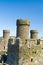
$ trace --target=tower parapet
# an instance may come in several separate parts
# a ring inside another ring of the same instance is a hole
[[[30,22],[31,21],[27,20],[18,19],[16,24],[17,26],[17,37],[19,37],[23,40],[21,41],[25,41],[26,38],[28,38],[29,32]]]
[[[38,30],[30,30],[30,38],[33,39],[38,39]]]

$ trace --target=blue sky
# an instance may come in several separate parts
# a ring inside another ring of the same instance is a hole
[[[26,19],[30,20],[30,30],[33,29],[37,29],[39,32],[39,37],[43,37],[43,0],[0,0],[0,36],[4,35],[3,34],[3,29],[9,29],[10,31],[10,35],[15,36],[16,36],[16,20],[19,19]]]

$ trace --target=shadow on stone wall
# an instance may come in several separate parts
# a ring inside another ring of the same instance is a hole
[[[7,60],[7,64],[12,65],[19,65],[19,50],[20,38],[17,38],[15,41],[15,43],[12,43],[9,39],[8,48],[8,55]]]

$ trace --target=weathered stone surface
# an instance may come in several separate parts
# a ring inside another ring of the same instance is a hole
[[[30,40],[28,37],[29,30],[30,22],[31,21],[25,20],[20,19],[20,21],[18,18],[17,23],[17,37],[13,38],[15,37],[10,37],[10,31],[8,30],[3,30],[3,37],[0,38],[0,65],[43,65],[43,39],[38,39],[38,31],[36,30],[31,30],[31,35],[32,33],[31,38]],[[4,54],[4,60],[6,56],[6,59],[7,57],[6,62],[4,62],[3,57]],[[8,55],[5,55],[6,54]]]
[[[21,41],[25,41],[26,38],[28,38],[29,32],[30,21],[29,20],[25,20],[19,19],[21,20],[17,20],[17,37],[19,37],[23,40]]]
[[[30,38],[33,39],[38,39],[38,30],[30,30]]]

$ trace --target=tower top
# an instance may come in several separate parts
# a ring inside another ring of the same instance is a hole
[[[29,20],[17,19],[17,23],[15,24],[20,25],[28,25],[29,26],[30,25],[30,21]]]
[[[10,30],[3,30],[3,32],[10,32]]]
[[[32,30],[29,32],[37,32],[38,34],[38,30]]]

